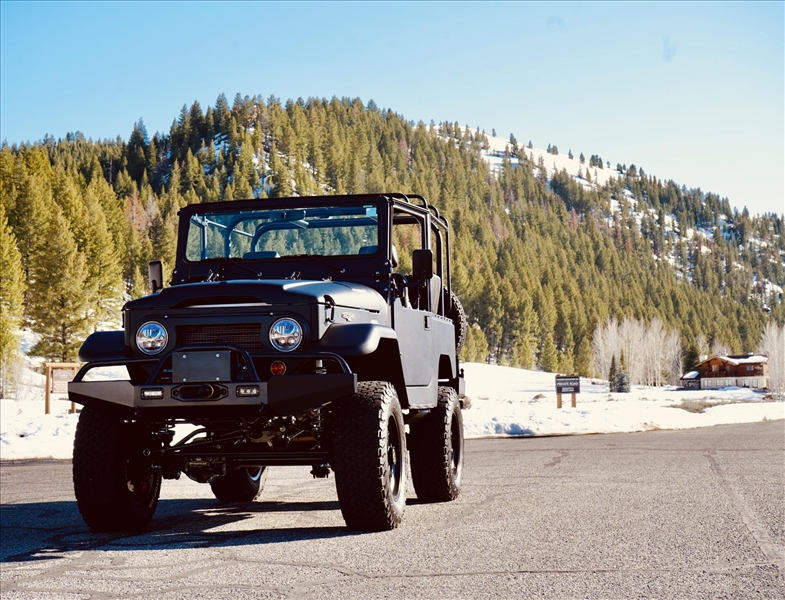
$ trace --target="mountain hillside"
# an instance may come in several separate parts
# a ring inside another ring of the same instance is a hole
[[[197,102],[183,107],[169,131],[149,137],[141,118],[127,139],[89,141],[77,132],[59,140],[49,137],[34,144],[3,144],[0,155],[0,264],[22,266],[0,280],[1,331],[12,331],[25,322],[41,337],[32,353],[58,360],[73,359],[84,334],[102,324],[118,325],[122,301],[145,293],[147,261],[160,258],[169,270],[173,263],[177,210],[188,203],[256,197],[394,191],[422,194],[450,220],[453,230],[453,284],[466,307],[471,324],[464,359],[588,375],[599,369],[597,333],[610,323],[637,324],[642,336],[667,337],[676,345],[657,375],[672,380],[710,347],[738,352],[754,351],[768,322],[785,322],[781,291],[785,283],[785,244],[782,215],[752,216],[734,209],[726,198],[655,178],[634,165],[612,164],[597,155],[584,156],[577,150],[533,148],[512,138],[507,141],[455,123],[413,123],[393,112],[356,99],[265,100],[237,94],[231,107],[223,94],[205,111]],[[3,367],[13,363],[14,343],[3,341]]]

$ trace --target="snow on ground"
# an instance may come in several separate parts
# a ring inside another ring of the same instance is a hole
[[[678,390],[672,387],[656,388],[635,385],[629,394],[609,394],[607,382],[582,379],[576,409],[570,408],[570,396],[563,396],[563,409],[557,409],[554,374],[480,364],[464,364],[468,395],[473,401],[472,407],[464,413],[466,438],[533,435],[606,433],[685,428],[766,420],[785,419],[785,403],[767,401],[762,392],[741,388],[693,391]],[[40,458],[70,459],[78,414],[67,414],[70,403],[64,400],[52,400],[52,414],[44,415],[44,376],[25,369],[18,400],[0,399],[0,460]],[[701,414],[672,407],[684,401],[699,403],[734,403],[708,408]]]
[[[716,390],[680,390],[672,386],[658,388],[634,385],[630,393],[609,393],[607,382],[581,378],[581,393],[577,395],[576,409],[570,407],[571,396],[563,395],[563,409],[556,409],[555,374],[481,364],[464,364],[467,392],[473,403],[464,416],[466,437],[492,437],[496,436],[607,433],[690,428],[711,425],[785,419],[785,403],[766,401],[764,393],[746,388],[733,387]],[[674,406],[686,401],[693,404],[733,403],[709,408],[702,413],[694,413]]]

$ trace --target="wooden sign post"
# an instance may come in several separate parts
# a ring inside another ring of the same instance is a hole
[[[80,367],[80,363],[54,363],[46,362],[44,364],[46,371],[45,408],[45,414],[50,414],[51,406],[51,395],[63,395],[68,393],[68,382],[72,381]],[[75,405],[72,401],[69,413],[75,413],[76,409]]]
[[[571,394],[571,407],[576,408],[576,396],[580,391],[580,377],[575,374],[569,376],[561,375],[556,376],[557,409],[562,409],[562,394],[569,393]]]

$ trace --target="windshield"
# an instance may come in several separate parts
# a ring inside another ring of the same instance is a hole
[[[185,259],[194,262],[213,259],[230,258],[251,260],[256,259],[272,259],[290,256],[310,255],[315,256],[344,256],[376,253],[378,245],[378,223],[376,207],[371,205],[306,208],[208,212],[195,214],[190,218]]]

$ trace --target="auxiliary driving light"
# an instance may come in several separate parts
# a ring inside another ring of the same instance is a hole
[[[236,395],[239,397],[259,397],[259,386],[238,386],[236,389]]]
[[[270,370],[273,375],[278,376],[284,375],[286,371],[286,365],[281,361],[276,361],[271,364]]]
[[[163,399],[164,395],[163,389],[141,389],[141,399]]]

